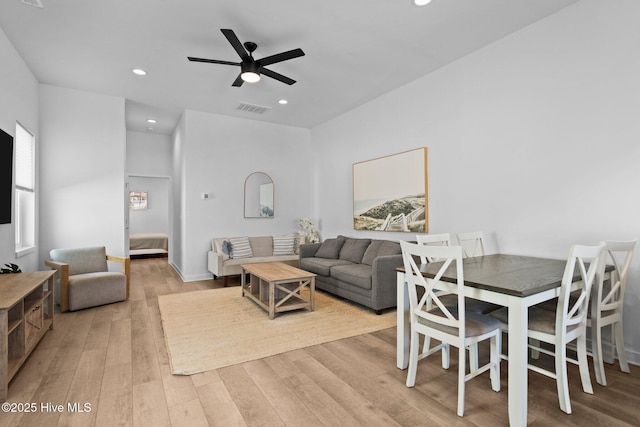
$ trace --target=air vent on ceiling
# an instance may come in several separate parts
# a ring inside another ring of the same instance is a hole
[[[270,107],[257,105],[243,102],[241,103],[240,103],[236,109],[242,111],[258,114],[263,114],[267,111],[271,109]]]

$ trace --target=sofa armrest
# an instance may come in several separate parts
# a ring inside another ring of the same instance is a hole
[[[403,266],[403,258],[401,253],[396,255],[388,255],[375,258],[372,267],[372,302],[376,309],[380,309],[397,306],[397,273],[396,268]]]
[[[45,266],[49,267],[56,270],[59,278],[60,288],[60,309],[62,313],[68,311],[68,307],[69,297],[68,293],[69,279],[69,264],[50,260],[45,260],[44,262]]]
[[[129,299],[130,293],[130,257],[120,257],[111,255],[107,255],[107,261],[111,261],[116,262],[122,264],[123,272],[126,277],[126,299]]]
[[[310,257],[313,257],[321,245],[321,243],[311,243],[307,244],[301,244],[299,247],[299,259]]]
[[[223,267],[224,255],[225,254],[213,251],[208,251],[208,269],[214,276],[219,277],[223,276]]]

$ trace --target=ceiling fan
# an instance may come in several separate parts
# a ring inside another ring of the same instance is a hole
[[[256,60],[253,58],[252,53],[257,49],[257,44],[252,42],[241,43],[232,29],[221,29],[221,31],[241,58],[242,62],[235,62],[192,57],[188,57],[188,61],[240,66],[241,72],[231,86],[239,87],[242,86],[243,82],[254,83],[260,80],[261,74],[275,79],[289,85],[293,85],[296,81],[283,75],[263,67],[276,63],[306,55],[300,48],[269,56]]]

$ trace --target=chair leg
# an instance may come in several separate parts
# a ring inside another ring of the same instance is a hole
[[[589,394],[593,394],[593,390],[590,378],[589,371],[587,356],[586,343],[586,335],[584,334],[577,338],[577,352],[579,368],[583,390],[584,392]]]
[[[535,349],[531,349],[531,358],[535,360],[539,359],[539,355],[540,353],[539,351]],[[540,347],[540,341],[538,340],[529,338],[529,343],[534,346],[536,347]]]
[[[449,369],[450,365],[450,347],[448,343],[444,343],[443,345],[442,352],[442,367],[445,369]]]
[[[602,328],[592,319],[591,334],[591,343],[594,366],[596,381],[599,384],[605,386],[607,385],[606,381],[606,377],[604,369],[603,359],[602,340]]]
[[[499,332],[498,334],[490,339],[490,343],[491,347],[490,352],[490,357],[492,365],[490,372],[490,376],[492,385],[492,389],[497,392],[500,391],[500,364],[501,360],[500,356],[501,342],[501,336],[502,332]]]
[[[621,371],[626,373],[630,373],[630,371],[625,349],[624,347],[623,326],[622,318],[614,324],[614,333],[616,350],[617,352]]]
[[[425,336],[424,339],[423,349],[422,352],[425,353],[430,349],[430,345],[431,339],[429,336]]]
[[[469,355],[470,367],[470,371],[474,371],[478,369],[478,343],[476,343],[469,346]]]
[[[567,414],[571,414],[571,406],[569,396],[567,372],[566,349],[566,345],[563,343],[556,343],[555,365],[557,389],[559,401],[560,409]]]
[[[407,374],[406,387],[413,387],[415,384],[417,370],[419,343],[419,334],[412,328],[410,340],[410,348],[408,368]]]
[[[457,415],[461,417],[463,416],[464,410],[465,383],[466,369],[466,352],[464,346],[459,347],[459,356],[458,379],[458,396]]]

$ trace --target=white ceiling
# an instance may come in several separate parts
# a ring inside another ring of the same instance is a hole
[[[153,132],[170,134],[183,109],[190,109],[287,125],[310,128],[403,85],[567,6],[579,0],[436,0],[424,7],[413,6],[411,0],[273,0],[1,0],[0,5],[0,26],[38,80],[42,83],[126,98],[127,130],[147,132],[146,118],[158,119]],[[258,43],[255,59],[296,48],[303,48],[305,56],[268,67],[297,81],[292,87],[266,77],[256,84],[245,84],[239,88],[230,86],[239,73],[238,67],[190,62],[185,57],[193,56],[238,62],[238,56],[220,31],[221,27],[233,29],[242,42],[251,41]],[[262,115],[235,110],[241,102],[271,107]],[[130,70],[138,66],[149,73],[144,77],[135,76]],[[286,107],[276,103],[281,97],[290,100]],[[24,2],[43,5],[39,9]]]

